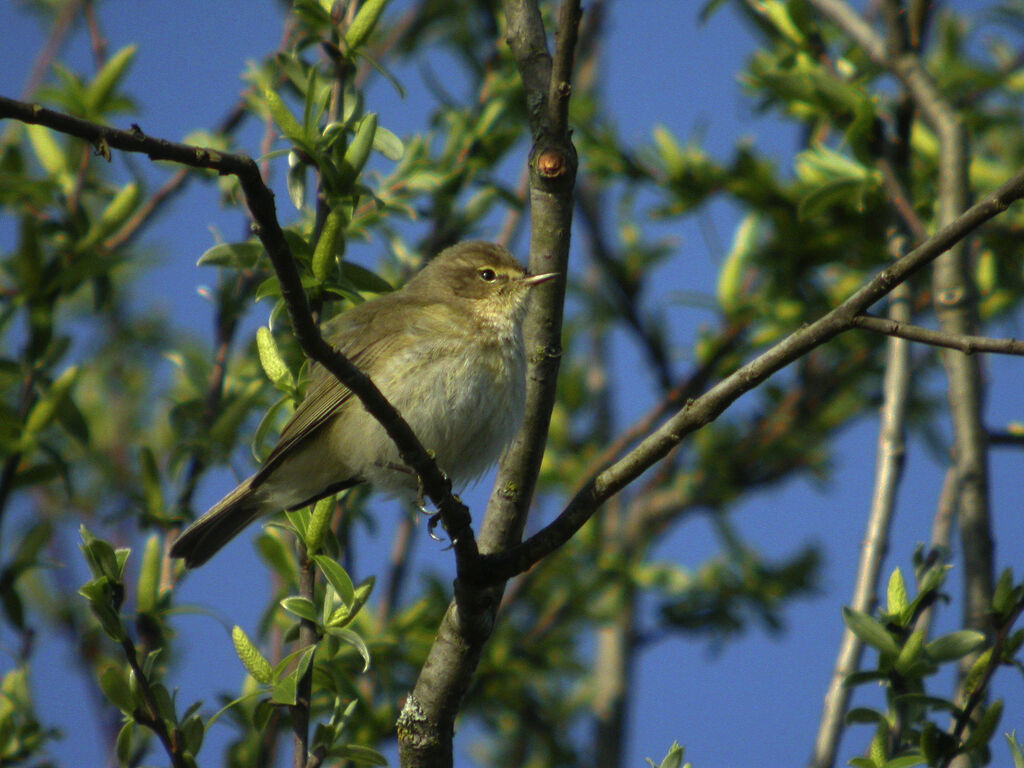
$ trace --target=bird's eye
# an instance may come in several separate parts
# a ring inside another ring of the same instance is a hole
[[[486,282],[492,282],[497,279],[497,275],[495,271],[489,268],[479,269],[478,274],[481,279]]]

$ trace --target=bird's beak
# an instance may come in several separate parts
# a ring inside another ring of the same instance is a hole
[[[529,275],[521,278],[521,284],[531,287],[542,283],[559,276],[560,273],[556,272],[547,273],[536,275]]]

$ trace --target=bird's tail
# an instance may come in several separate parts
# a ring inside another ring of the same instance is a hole
[[[179,534],[170,550],[170,557],[184,559],[187,568],[194,568],[203,564],[253,521],[267,511],[262,500],[252,486],[252,477],[241,484]]]

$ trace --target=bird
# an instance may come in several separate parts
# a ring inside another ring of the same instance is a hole
[[[465,241],[444,249],[399,290],[356,305],[324,324],[323,337],[367,375],[402,416],[458,490],[478,477],[494,463],[520,427],[525,404],[525,359],[522,330],[530,289],[557,276],[557,272],[529,275],[506,247],[485,241]],[[199,567],[257,518],[284,510],[297,509],[364,482],[391,495],[414,497],[419,491],[418,477],[404,465],[392,440],[352,392],[323,367],[313,363],[308,389],[261,467],[179,534],[170,550],[171,557],[183,559],[187,568]]]

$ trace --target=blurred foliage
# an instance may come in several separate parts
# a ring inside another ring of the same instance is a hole
[[[289,715],[303,671],[313,669],[313,747],[329,760],[376,763],[425,658],[451,589],[431,572],[416,586],[396,568],[383,590],[371,580],[355,585],[341,565],[354,529],[377,530],[363,490],[295,514],[258,536],[257,549],[275,584],[253,638],[237,627],[232,638],[247,679],[217,703],[174,700],[176,585],[182,574],[165,556],[169,537],[193,514],[192,491],[207,468],[264,455],[306,380],[301,354],[281,325],[280,286],[257,239],[215,243],[199,261],[220,276],[208,296],[216,315],[212,338],[191,338],[133,298],[150,258],[136,239],[163,204],[132,165],[39,126],[5,125],[0,145],[0,205],[17,234],[0,267],[0,598],[12,667],[0,684],[0,763],[46,765],[46,740],[59,737],[33,707],[30,686],[36,633],[54,631],[72,639],[82,673],[104,698],[101,739],[119,765],[137,765],[162,748],[175,764],[271,765],[290,737]],[[880,163],[902,139],[900,105],[882,73],[800,0],[735,3],[761,41],[740,77],[756,108],[795,125],[800,137],[792,168],[780,168],[749,141],[723,159],[657,125],[641,146],[627,144],[600,91],[600,29],[584,30],[571,115],[580,156],[580,230],[587,247],[572,275],[560,388],[541,476],[540,518],[687,400],[844,298],[888,261],[887,238],[897,225]],[[601,700],[594,636],[610,628],[624,629],[631,655],[668,636],[702,637],[717,647],[754,626],[783,631],[788,603],[817,589],[820,554],[797,544],[784,556],[765,557],[728,515],[753,492],[798,478],[826,482],[835,435],[878,406],[884,342],[869,334],[849,333],[814,351],[694,437],[617,498],[563,550],[513,584],[465,705],[465,717],[481,726],[480,764],[519,766],[592,765],[595,749],[581,736]],[[521,235],[526,201],[518,174],[528,147],[524,99],[496,1],[423,2],[400,9],[372,0],[359,5],[297,0],[285,19],[286,42],[246,70],[242,120],[262,120],[277,136],[267,160],[284,177],[293,210],[281,205],[284,228],[314,308],[323,318],[397,285],[429,255],[466,236]],[[847,621],[881,656],[871,679],[887,683],[889,711],[851,713],[852,720],[877,726],[864,765],[881,766],[902,754],[987,756],[997,703],[976,709],[978,727],[959,743],[927,719],[936,710],[966,712],[965,705],[922,696],[939,665],[990,641],[959,633],[926,642],[912,633],[917,610],[937,597],[943,570],[932,565],[912,602],[893,587],[885,616],[847,615]],[[982,196],[1023,163],[1024,78],[1010,29],[944,12],[935,17],[927,67],[972,132],[971,193]],[[131,113],[134,101],[122,86],[137,49],[127,45],[84,74],[57,63],[34,98],[86,119],[105,123]],[[686,255],[665,233],[723,200],[742,211],[711,296],[658,290]],[[971,241],[983,319],[999,321],[1019,311],[1024,284],[1017,252],[1022,211],[1011,208]],[[399,137],[367,101],[367,82],[377,78],[405,87],[390,69],[407,60],[421,66],[435,104],[419,132]],[[932,132],[915,119],[906,137],[904,185],[913,214],[932,229],[937,149]],[[685,566],[658,544],[697,515],[709,518],[722,550],[704,563]],[[1020,588],[1009,580],[994,607],[1008,631],[991,664],[1017,664]],[[681,305],[696,303],[715,310],[693,341],[673,334]],[[376,272],[344,260],[348,243],[373,239],[389,247]],[[312,597],[301,594],[292,543],[297,535],[314,558],[318,579]],[[269,298],[270,323],[251,339],[239,333],[239,321],[255,299]],[[219,719],[236,733],[226,756],[200,753],[206,730]],[[921,387],[910,410],[925,432],[943,415],[936,396]],[[633,346],[645,370],[623,377],[613,336]],[[234,123],[224,132],[199,125],[191,140],[232,149]],[[67,552],[78,535],[90,577],[80,591]],[[621,407],[633,399],[651,404],[647,424],[631,430]],[[218,186],[226,207],[240,206],[233,179],[192,174]],[[316,626],[317,644],[288,651],[302,619]],[[993,4],[992,17],[1022,25],[1017,4]],[[926,382],[936,357],[924,349],[915,357],[915,376]],[[930,288],[914,280],[914,307],[926,312]],[[430,68],[440,56],[459,65],[457,79]],[[27,3],[49,24],[51,2]],[[683,751],[675,745],[660,764],[680,765]]]

